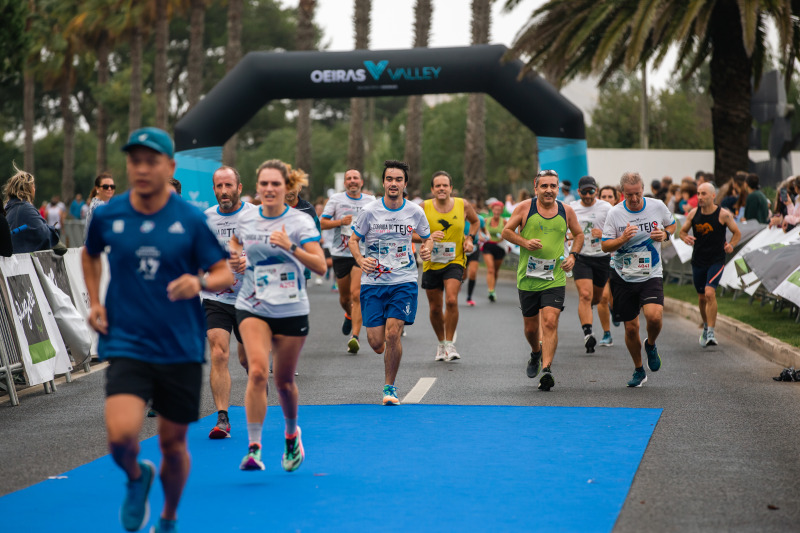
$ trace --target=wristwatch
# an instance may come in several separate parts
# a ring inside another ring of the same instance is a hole
[[[578,252],[574,251],[570,251],[569,254],[572,255],[576,256],[577,258]]]
[[[289,250],[291,254],[294,254],[296,250],[299,247],[294,243],[292,243],[290,248]]]
[[[198,276],[199,282],[201,289],[201,290],[206,291],[207,289],[207,280],[205,275],[201,275],[203,276]]]

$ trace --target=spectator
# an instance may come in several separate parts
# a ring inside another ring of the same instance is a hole
[[[698,170],[695,175],[695,177],[694,181],[696,186],[698,187],[703,183],[707,182],[706,174],[703,170]]]
[[[85,203],[81,194],[77,192],[71,204],[69,209],[69,213],[73,219],[82,219],[82,210]]]
[[[113,197],[116,187],[112,175],[108,172],[104,172],[96,177],[93,190],[90,196],[90,202],[89,209],[86,216],[86,221],[84,233],[84,240],[88,233],[88,229],[94,212],[97,207],[106,203]]]
[[[9,257],[13,254],[13,249],[9,224],[6,218],[5,210],[2,203],[0,203],[0,256]]]
[[[680,195],[681,197],[678,203],[676,211],[679,214],[686,214],[697,205],[697,185],[691,180],[688,181],[684,180],[680,188]],[[694,199],[694,205],[692,205],[692,199]]]
[[[564,203],[568,204],[575,201],[575,197],[571,193],[571,182],[568,180],[563,180],[561,183],[560,192],[556,198]]]
[[[672,213],[677,213],[677,204],[680,199],[680,185],[676,184],[670,184],[664,202]]]
[[[66,217],[66,208],[63,202],[61,202],[59,196],[55,195],[51,199],[45,210],[45,217],[47,224],[59,230],[63,228],[63,223]]]
[[[26,253],[51,249],[59,243],[59,233],[54,227],[49,226],[33,204],[35,193],[35,181],[33,175],[18,169],[14,166],[16,172],[7,182],[3,188],[3,193],[7,222],[12,231],[11,240],[14,253]]]
[[[769,201],[760,189],[758,174],[748,173],[745,182],[746,189],[748,193],[744,209],[743,220],[756,220],[760,223],[765,224],[769,223]]]
[[[646,196],[654,198],[657,198],[661,190],[662,186],[660,180],[655,179],[651,181],[651,189],[650,193],[645,195]]]
[[[169,185],[175,193],[179,196],[181,196],[182,186],[180,181],[173,177],[170,177],[169,181]]]
[[[773,213],[769,226],[772,227],[776,226],[781,227],[785,232],[790,230],[796,226],[800,220],[800,195],[797,194],[800,189],[800,175],[787,178],[779,187],[778,193],[776,196]]]

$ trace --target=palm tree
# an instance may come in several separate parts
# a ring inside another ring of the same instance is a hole
[[[297,100],[298,115],[297,120],[296,151],[295,160],[296,167],[303,169],[313,176],[311,169],[312,158],[311,149],[311,120],[310,113],[313,101],[309,99]],[[300,0],[298,7],[296,45],[297,50],[311,50],[314,46],[315,33],[313,25],[314,12],[316,7],[316,0]]]
[[[226,72],[228,72],[238,63],[241,58],[242,52],[242,22],[243,0],[229,0],[228,4],[227,31],[227,42],[225,54],[225,60]],[[236,166],[236,147],[238,139],[238,135],[234,135],[225,143],[223,151],[223,160],[226,165]]]
[[[486,164],[485,133],[485,95],[478,93],[469,94],[467,116],[464,165],[464,196],[472,201],[482,202],[486,197],[486,189],[485,168]],[[491,20],[491,6],[492,0],[472,0],[472,19],[471,28],[473,45],[488,43]]]
[[[190,110],[199,100],[203,87],[203,64],[205,49],[203,44],[205,24],[205,12],[207,5],[207,0],[189,0],[190,27],[190,37],[187,74],[187,98]]]
[[[719,184],[727,181],[736,171],[748,169],[748,136],[752,121],[750,110],[752,91],[751,80],[759,81],[767,52],[766,27],[768,19],[772,18],[778,31],[781,60],[787,71],[786,81],[790,80],[794,62],[800,50],[800,6],[789,0],[656,0],[648,2],[619,2],[588,0],[565,2],[552,0],[533,12],[527,25],[520,31],[509,55],[526,57],[526,69],[541,68],[546,75],[565,81],[580,75],[599,74],[601,86],[615,72],[623,68],[630,72],[652,60],[653,66],[658,67],[672,46],[676,44],[679,51],[676,68],[685,67],[684,76],[689,76],[710,57],[710,92],[713,101],[712,116],[715,156],[715,176]],[[521,0],[506,0],[506,9],[513,9]]]
[[[347,164],[349,168],[354,168],[363,172],[364,162],[364,123],[365,101],[359,98],[351,98],[350,123]],[[371,6],[371,0],[355,0],[354,18],[355,40],[355,49],[369,49],[369,41]]]
[[[40,53],[40,48],[36,47],[31,50],[26,58],[23,76],[23,114],[24,136],[24,167],[28,172],[34,173],[35,160],[34,159],[34,139],[33,134],[35,118],[35,83],[34,68],[35,56]],[[31,36],[33,32],[34,20],[36,9],[35,0],[28,0],[29,13],[26,22],[26,35]]]
[[[420,188],[421,180],[422,155],[423,103],[422,96],[409,96],[408,103],[408,115],[406,125],[405,154],[404,159],[410,166],[408,190],[413,192]],[[432,14],[431,0],[417,0],[415,4],[415,32],[414,47],[428,47]]]
[[[156,127],[166,130],[168,125],[168,94],[167,69],[167,52],[169,36],[169,19],[168,0],[155,0],[155,54],[154,77],[154,92],[156,103],[156,110],[155,123]]]

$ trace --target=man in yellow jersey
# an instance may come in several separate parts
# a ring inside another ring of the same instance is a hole
[[[452,178],[446,171],[438,171],[433,174],[431,188],[433,199],[424,201],[423,208],[431,230],[431,236],[434,242],[431,260],[423,262],[422,288],[426,290],[429,306],[430,320],[438,339],[435,361],[452,361],[461,358],[454,344],[454,336],[459,318],[458,297],[466,262],[466,256],[473,251],[473,238],[480,226],[477,214],[472,206],[462,198],[452,198]],[[464,235],[465,220],[470,221],[470,234]],[[443,312],[443,298],[445,307]]]
[[[542,371],[538,389],[548,391],[556,384],[550,368],[554,357],[558,340],[557,331],[560,314],[564,307],[566,278],[565,273],[572,270],[577,253],[582,249],[584,238],[583,232],[573,208],[556,200],[559,186],[558,174],[553,170],[543,170],[537,174],[534,186],[535,198],[523,201],[516,206],[502,233],[503,239],[520,246],[520,257],[517,275],[517,283],[524,324],[525,335],[532,349],[527,368],[528,378],[534,378]],[[568,256],[564,258],[564,245],[567,229],[573,234],[573,244]]]

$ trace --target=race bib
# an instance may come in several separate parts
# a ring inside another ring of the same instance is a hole
[[[300,288],[297,273],[293,263],[281,263],[270,265],[258,265],[254,267],[256,297],[261,300],[271,305],[282,305],[298,302],[300,298]]]
[[[409,243],[389,242],[382,242],[379,247],[379,255],[378,260],[380,264],[393,270],[402,268],[410,264],[409,249]]]
[[[554,271],[557,260],[540,259],[529,255],[526,271],[526,276],[529,277],[550,281],[554,280]]]
[[[602,252],[601,245],[601,238],[595,238],[588,235],[588,240],[586,244],[588,245],[588,250],[593,253]]]
[[[622,274],[629,276],[649,276],[652,270],[652,265],[651,252],[647,251],[635,252],[623,254],[622,259]]]
[[[448,263],[455,260],[456,254],[456,244],[452,242],[439,241],[441,242],[434,242],[431,258],[431,262],[442,263]]]
[[[353,233],[352,226],[350,225],[344,225],[340,226],[340,231],[341,235],[349,238]]]

